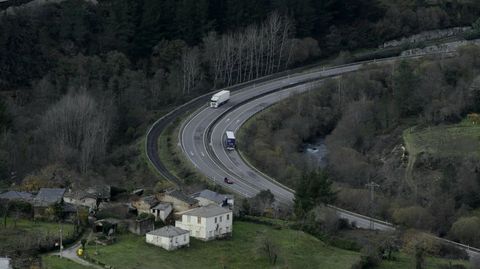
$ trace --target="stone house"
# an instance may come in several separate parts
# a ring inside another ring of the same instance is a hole
[[[82,189],[78,188],[75,190],[69,189],[69,191],[65,193],[64,198],[64,202],[75,204],[75,205],[88,207],[89,209],[94,210],[98,209],[100,202],[106,202],[110,201],[111,195],[111,187],[107,185],[96,185],[86,189]]]
[[[65,193],[65,189],[61,188],[41,188],[40,190],[33,200],[34,218],[41,218],[46,216],[46,210],[50,207],[57,205],[62,206],[64,193]]]
[[[173,205],[173,209],[178,212],[183,211],[194,208],[198,206],[198,201],[184,194],[181,191],[175,190],[172,191],[158,194],[157,196],[158,200],[159,200],[166,203],[170,203]]]
[[[139,199],[131,202],[132,206],[137,209],[138,215],[142,214],[140,213],[145,213],[152,214],[151,209],[156,206],[159,202],[155,196],[151,195],[152,196],[147,196],[139,198]]]
[[[7,200],[18,200],[27,202],[31,202],[34,198],[34,195],[30,193],[26,192],[12,191],[8,191],[0,194],[0,199]]]
[[[189,246],[190,239],[189,236],[189,231],[177,227],[171,226],[166,226],[159,229],[150,232],[146,234],[146,242],[154,245],[159,246],[167,250],[173,250],[177,249],[181,247]]]

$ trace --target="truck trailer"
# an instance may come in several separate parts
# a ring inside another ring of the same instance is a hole
[[[231,131],[226,131],[225,146],[227,150],[234,150],[235,148],[235,137],[233,132]]]
[[[210,102],[210,107],[215,108],[217,108],[228,101],[230,97],[230,91],[224,90],[221,91],[213,95]]]

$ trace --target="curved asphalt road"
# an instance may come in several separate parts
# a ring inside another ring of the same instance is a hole
[[[236,132],[246,120],[267,107],[294,94],[307,91],[316,83],[321,83],[323,78],[335,76],[359,70],[364,64],[360,63],[352,65],[334,68],[327,70],[318,70],[268,82],[255,86],[248,87],[232,95],[229,102],[216,109],[205,106],[200,109],[184,122],[179,135],[179,140],[184,153],[197,169],[215,183],[220,185],[245,197],[252,197],[262,190],[270,190],[281,204],[293,204],[294,191],[257,170],[245,162],[236,151],[227,151],[223,145],[224,135],[227,130]],[[395,230],[391,224],[378,220],[374,220],[367,217],[343,210],[335,208],[340,218],[345,218],[354,223],[360,228],[370,229],[372,224],[374,230]],[[224,176],[234,180],[234,184],[227,184],[223,182]]]
[[[341,74],[358,70],[364,64],[357,64],[325,70],[317,70],[312,72],[299,74],[249,87],[233,94],[229,102],[216,109],[205,106],[185,122],[179,134],[182,148],[188,158],[198,170],[216,183],[246,197],[253,197],[261,190],[269,189],[281,203],[289,203],[293,202],[293,191],[267,178],[244,163],[235,151],[229,152],[225,151],[223,145],[223,135],[226,130],[236,130],[247,119],[264,108],[287,97],[292,93],[305,91],[310,84],[302,84],[314,79]],[[235,184],[227,184],[222,181],[225,176],[234,180]],[[289,87],[296,84],[302,85]],[[222,118],[223,114],[228,115]]]

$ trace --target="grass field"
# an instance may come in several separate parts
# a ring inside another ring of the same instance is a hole
[[[270,226],[238,221],[234,223],[234,233],[233,238],[226,240],[219,240],[207,242],[191,239],[191,247],[169,252],[153,245],[146,244],[144,237],[130,234],[120,235],[117,242],[110,246],[98,246],[99,255],[93,255],[94,247],[87,247],[87,253],[99,261],[119,269],[127,269],[140,268],[144,269],[163,268],[225,268],[274,268],[295,268],[306,269],[311,268],[334,269],[351,268],[351,265],[360,259],[360,253],[339,249],[328,245],[309,234],[285,228],[279,230]],[[272,266],[258,248],[258,238],[266,235],[272,239],[278,248],[279,258],[276,265]],[[414,258],[404,253],[395,253],[396,261],[385,261],[376,268],[383,269],[394,269],[415,268]],[[468,265],[467,261],[450,260],[428,257],[425,261],[427,269],[437,268],[441,265],[455,264]]]
[[[42,258],[42,269],[86,269],[91,267],[87,267],[80,265],[65,258],[61,258],[57,256],[45,256],[43,257]]]
[[[55,238],[59,236],[59,232],[60,226],[58,223],[42,222],[36,222],[28,220],[23,219],[19,219],[17,222],[16,227],[14,227],[14,220],[9,218],[7,220],[7,226],[8,227],[4,228],[3,223],[3,218],[0,224],[0,249],[13,249],[18,245],[19,248],[24,245],[25,241],[26,240],[34,238]],[[63,230],[63,234],[64,238],[68,238],[74,235],[73,225],[67,224],[62,225]]]
[[[418,129],[414,127],[406,130],[403,135],[407,150],[411,156],[416,155],[423,152],[433,154],[440,157],[465,157],[469,156],[474,157],[480,157],[480,125],[475,125],[466,120],[460,123],[452,125],[445,125],[430,127],[422,129]]]
[[[281,268],[311,268],[336,269],[349,268],[359,257],[359,253],[343,250],[329,246],[312,236],[305,233],[287,229],[277,230],[269,226],[237,221],[234,225],[234,234],[232,239],[203,242],[196,240],[192,240],[190,247],[170,252],[165,251],[161,248],[145,243],[144,237],[132,235],[121,235],[117,244],[105,247],[99,247],[99,255],[93,257],[101,261],[120,269],[145,268],[223,268],[224,264],[228,268],[271,268],[267,258],[258,252],[257,238],[264,235],[269,235],[279,248],[279,259],[276,265]],[[87,253],[93,253],[93,249],[87,249]]]
[[[414,258],[403,253],[396,253],[396,261],[383,261],[381,265],[375,268],[380,269],[404,269],[415,268],[415,262]],[[462,265],[468,267],[468,261],[456,260],[448,260],[444,259],[427,257],[425,260],[425,269],[438,269],[442,265]]]

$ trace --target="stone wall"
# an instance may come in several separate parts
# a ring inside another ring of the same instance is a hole
[[[404,37],[398,40],[394,40],[388,41],[383,44],[378,47],[380,48],[388,48],[401,46],[405,44],[412,44],[432,40],[449,37],[455,36],[466,32],[472,28],[470,27],[455,27],[453,28],[427,31],[414,35],[408,37]]]
[[[480,45],[480,39],[475,39],[477,40],[471,40],[467,41],[465,40],[452,42],[429,46],[424,48],[420,48],[410,49],[402,52],[400,56],[403,56],[422,55],[432,53],[448,53],[455,52],[459,47],[464,46],[469,44]]]

